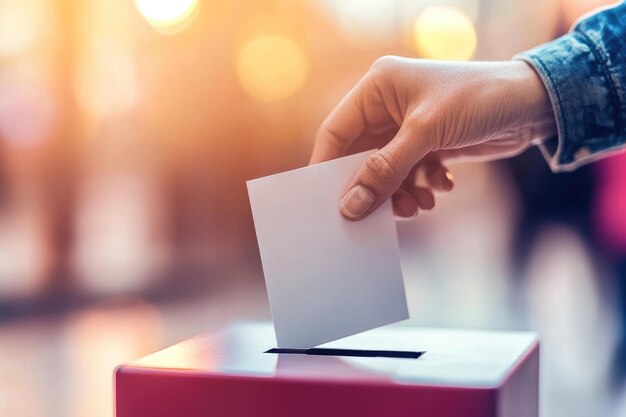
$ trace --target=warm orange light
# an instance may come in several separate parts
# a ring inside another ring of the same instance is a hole
[[[129,112],[134,109],[139,99],[139,93],[135,60],[133,29],[131,18],[133,10],[129,3],[106,0],[90,0],[89,7],[81,8],[77,19],[79,32],[83,35],[74,38],[76,54],[75,65],[74,90],[78,104],[88,118],[85,125]]]
[[[432,59],[451,60],[469,60],[473,55],[477,45],[477,38],[473,24],[465,14],[456,8],[448,6],[432,6],[425,9],[418,17],[414,29],[414,36],[417,53],[422,57]]]
[[[198,342],[194,339],[182,342],[134,361],[132,363],[132,367],[139,367],[171,369],[206,370],[214,368],[217,365],[214,353],[211,349],[201,350],[199,352],[195,346]]]
[[[282,35],[274,34],[264,34],[253,37],[242,43],[237,54],[237,74],[242,87],[253,97],[262,101],[278,101],[293,95],[301,88],[305,81],[308,69],[308,60],[302,48],[292,39]]]
[[[53,91],[47,83],[44,76],[37,68],[26,65],[16,65],[4,67],[0,83],[0,140],[4,140],[12,146],[25,147],[33,146],[50,137],[55,129],[57,108]],[[4,263],[0,259],[0,264]]]
[[[114,414],[112,401],[113,391],[112,376],[116,366],[133,360],[154,350],[162,343],[162,317],[154,306],[140,299],[127,298],[125,299],[111,299],[103,304],[78,312],[69,318],[66,329],[60,334],[63,338],[64,355],[69,359],[64,372],[64,378],[68,391],[73,393],[74,397],[68,415],[74,417],[108,417]]]
[[[143,17],[154,27],[159,31],[169,33],[178,31],[187,26],[194,16],[197,8],[198,0],[135,0],[135,5]]]
[[[8,56],[22,53],[35,44],[42,32],[42,28],[49,24],[46,18],[49,14],[48,6],[48,2],[35,1],[29,0],[22,0],[20,1],[0,1],[0,56]]]

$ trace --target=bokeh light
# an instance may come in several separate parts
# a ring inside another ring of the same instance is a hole
[[[81,9],[80,22],[80,30],[86,35],[76,40],[76,48],[74,90],[79,107],[91,121],[98,121],[130,112],[134,109],[139,99],[139,93],[132,25],[132,6],[128,3],[105,0],[92,0],[90,8]]]
[[[96,177],[87,177],[78,201],[79,213],[76,224],[76,237],[77,247],[74,254],[73,265],[78,274],[82,288],[87,292],[115,294],[137,290],[147,285],[152,277],[156,275],[165,262],[167,254],[162,244],[157,224],[158,211],[149,209],[158,205],[153,187],[139,172],[132,175],[118,172],[110,177],[102,174]],[[122,136],[120,140],[131,140]],[[116,213],[124,213],[123,217]]]
[[[147,354],[160,346],[163,336],[163,319],[158,309],[151,304],[139,298],[122,297],[109,299],[102,304],[80,311],[70,318],[64,333],[64,346],[71,361],[65,371],[64,379],[70,391],[75,394],[68,417],[80,417],[88,415],[94,417],[114,416],[112,375],[116,366]]]
[[[33,205],[25,204],[13,210],[10,215],[0,216],[0,294],[5,296],[24,297],[37,292],[45,282],[45,274],[50,262],[50,254],[46,247],[44,238],[46,230],[41,214]]]
[[[318,3],[324,7],[325,11],[331,15],[342,38],[352,47],[362,49],[389,48],[396,41],[403,28],[398,23],[398,3],[387,0],[326,0]]]
[[[35,0],[21,0],[19,1],[0,1],[0,56],[10,56],[25,52],[29,47],[33,46],[37,38],[45,27],[47,23],[45,17],[46,16],[48,3],[43,1]]]
[[[0,416],[43,417],[113,416],[113,369],[181,339],[235,320],[271,317],[244,181],[296,167],[307,159],[320,122],[381,54],[444,59],[503,60],[566,32],[575,18],[604,0],[317,0],[313,1],[221,0],[0,0]],[[496,164],[465,164],[452,167],[459,184],[432,212],[398,225],[409,308],[415,315],[410,325],[534,330],[542,333],[542,414],[557,417],[626,415],[626,386],[613,386],[624,363],[626,304],[622,282],[626,284],[626,160],[604,161],[567,176],[553,176],[533,150],[526,156]],[[145,365],[216,367],[235,373],[237,364],[208,353],[193,355],[181,347],[140,361]],[[274,356],[255,366],[260,375],[288,372],[289,364]],[[622,395],[622,408],[616,410],[611,401]]]
[[[254,37],[243,43],[237,54],[237,74],[240,82],[245,91],[255,98],[262,101],[278,101],[293,95],[304,85],[308,70],[308,62],[307,57],[301,47],[292,39],[282,35],[274,34],[265,34]]]
[[[198,0],[135,0],[135,5],[142,16],[154,27],[161,32],[170,33],[176,32],[186,27],[191,21],[194,16],[197,9]]]
[[[564,17],[564,24],[570,27],[578,19],[590,12],[600,7],[606,6],[615,2],[612,0],[567,0],[560,3],[562,13]]]
[[[477,38],[475,29],[470,19],[461,11],[456,8],[448,6],[432,6],[427,8],[418,16],[414,29],[414,37],[416,49],[419,55],[425,58],[447,60],[469,60],[473,55],[477,45]]]
[[[55,98],[51,89],[42,75],[35,69],[29,66],[18,66],[5,70],[0,76],[0,138],[13,146],[26,147],[31,147],[50,137],[55,128],[57,112]]]

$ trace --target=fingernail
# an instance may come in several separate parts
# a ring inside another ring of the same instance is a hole
[[[449,191],[453,189],[454,187],[454,178],[450,172],[448,171],[446,171],[444,176],[446,185],[446,190]]]
[[[358,218],[364,215],[375,203],[375,198],[374,194],[362,185],[357,185],[347,192],[341,201],[341,210],[344,216],[351,218]]]
[[[454,185],[454,179],[452,175],[449,171],[445,170],[443,170],[439,176],[439,187],[441,191],[450,191],[453,189]]]

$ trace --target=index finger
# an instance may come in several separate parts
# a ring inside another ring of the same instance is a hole
[[[363,115],[361,95],[362,93],[362,79],[339,103],[331,112],[324,121],[321,126],[316,135],[314,147],[309,164],[313,164],[326,161],[344,156],[348,148],[360,134],[364,131],[365,125],[365,120]]]

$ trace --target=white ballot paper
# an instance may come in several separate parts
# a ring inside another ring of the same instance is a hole
[[[386,202],[364,220],[353,222],[343,219],[339,209],[339,202],[353,176],[374,150],[246,182],[248,189],[278,346],[292,348],[306,348],[408,318],[408,312],[401,269],[396,228],[390,200]]]

